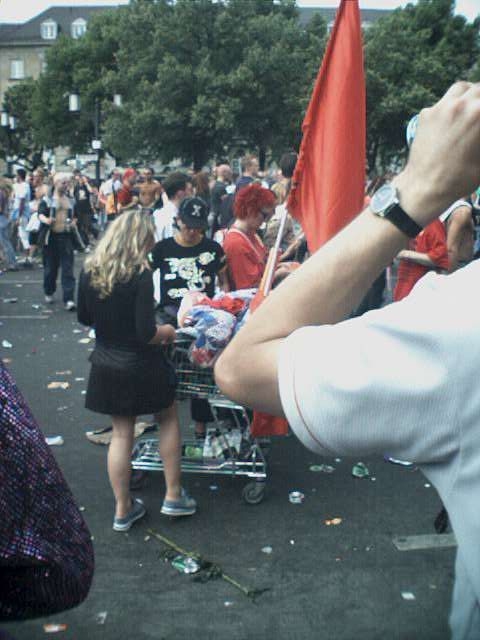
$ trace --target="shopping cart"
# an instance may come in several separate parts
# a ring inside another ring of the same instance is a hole
[[[250,431],[250,419],[245,408],[222,395],[215,383],[212,368],[199,368],[192,364],[189,357],[192,338],[177,331],[177,337],[170,354],[177,376],[177,399],[182,400],[194,398],[206,399],[210,406],[214,420],[214,427],[208,429],[204,440],[190,439],[183,440],[181,468],[183,472],[244,476],[252,480],[243,488],[242,497],[249,504],[258,504],[264,499],[267,468],[265,453],[257,440],[252,437]],[[135,445],[132,458],[132,466],[134,470],[147,471],[163,471],[163,463],[159,456],[157,439],[147,438],[138,441]]]

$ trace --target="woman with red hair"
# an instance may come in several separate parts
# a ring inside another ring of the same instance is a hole
[[[235,221],[227,233],[223,245],[227,260],[231,290],[258,287],[263,274],[267,257],[267,250],[257,233],[259,227],[273,216],[276,200],[276,195],[256,182],[237,191],[234,204]]]

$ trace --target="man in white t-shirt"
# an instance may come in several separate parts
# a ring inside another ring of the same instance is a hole
[[[16,181],[14,184],[14,199],[11,220],[17,225],[18,235],[23,249],[26,253],[26,259],[28,259],[28,254],[30,246],[29,239],[29,233],[26,227],[30,217],[30,187],[26,179],[26,170],[19,168],[16,173]]]
[[[120,190],[122,186],[121,177],[121,173],[118,168],[114,168],[109,179],[105,180],[100,186],[98,200],[100,208],[100,225],[103,230],[105,228],[107,220],[107,210],[106,212],[108,198],[111,194]]]
[[[167,177],[163,184],[164,191],[166,198],[162,208],[157,209],[153,212],[153,216],[156,230],[155,234],[155,238],[157,242],[174,236],[174,222],[177,215],[180,203],[185,198],[193,195],[191,178],[187,175],[180,172],[174,172]]]
[[[164,191],[162,195],[164,199],[163,207],[154,211],[153,216],[155,227],[155,238],[156,242],[173,237],[175,232],[175,222],[178,212],[180,204],[186,197],[192,196],[193,192],[191,178],[187,175],[180,172],[174,172],[169,175],[163,183]],[[158,270],[153,273],[154,289],[154,297],[156,302],[159,303],[161,298],[160,287],[160,274]]]
[[[343,320],[356,307],[373,281],[400,250],[454,200],[474,191],[480,174],[480,84],[460,82],[453,85],[437,104],[422,111],[407,165],[394,181],[378,190],[366,210],[293,273],[260,306],[216,362],[215,377],[221,391],[238,403],[276,415],[285,415],[295,433],[306,446],[321,454],[363,455],[380,452],[417,463],[436,488],[448,512],[458,544],[450,624],[453,640],[480,639],[480,391],[477,383],[480,360],[480,308],[474,294],[480,275],[479,260],[447,276],[427,274],[404,300],[351,320]]]

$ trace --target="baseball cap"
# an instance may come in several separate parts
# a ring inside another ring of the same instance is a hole
[[[208,227],[208,209],[207,205],[203,199],[198,197],[187,197],[181,203],[179,209],[178,216],[185,225],[190,228],[207,229]]]

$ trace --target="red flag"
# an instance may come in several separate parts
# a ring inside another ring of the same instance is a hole
[[[364,199],[366,136],[365,86],[362,41],[358,0],[341,0],[335,22],[302,126],[303,137],[288,203],[288,210],[301,224],[305,232],[310,252],[315,251],[349,222],[361,211]]]

